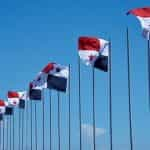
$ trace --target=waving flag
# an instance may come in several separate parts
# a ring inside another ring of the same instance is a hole
[[[8,115],[12,115],[13,113],[13,107],[8,104],[9,103],[3,100],[0,100],[0,109],[1,113],[0,113],[2,117],[3,114]]]
[[[42,71],[38,73],[37,77],[29,84],[29,98],[32,100],[41,100],[42,98],[42,90],[46,88],[47,88],[47,81],[48,73],[52,68],[51,69],[52,65],[47,65]]]
[[[32,81],[29,85],[29,99],[32,100],[41,100],[42,98],[42,88],[38,86],[36,86]]]
[[[46,66],[46,68],[45,68],[40,72],[39,72],[37,76],[29,85],[29,98],[32,100],[41,100],[42,98],[42,90],[46,88],[47,88],[47,81],[48,71],[49,71],[51,66]]]
[[[4,114],[6,109],[6,105],[5,101],[1,100],[0,101],[0,114]]]
[[[19,108],[23,108],[24,110],[25,106],[25,100],[26,102],[28,100],[28,96],[27,91],[20,91],[22,92],[18,92],[19,96]]]
[[[52,89],[59,91],[66,92],[67,87],[67,83],[69,74],[69,68],[65,66],[63,66],[59,64],[54,63],[50,63],[43,69],[43,73],[44,72],[48,75],[47,78],[47,88]]]
[[[27,92],[25,91],[19,92],[13,91],[9,91],[8,94],[8,103],[12,106],[19,106],[19,108],[25,108],[25,102],[28,98],[27,97]]]
[[[94,37],[79,37],[78,44],[79,55],[82,61],[87,65],[91,65],[98,69],[102,70],[106,72],[108,69],[108,60],[109,42],[103,39],[99,39]]]
[[[143,36],[147,39],[150,39],[150,7],[147,7],[143,8],[139,8],[131,10],[126,14],[131,14],[135,15],[140,22],[142,27],[143,32]]]
[[[8,103],[12,106],[18,106],[19,104],[19,94],[16,92],[12,91],[8,91]]]

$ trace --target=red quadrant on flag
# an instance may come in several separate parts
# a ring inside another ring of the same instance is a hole
[[[52,63],[50,63],[46,65],[42,71],[43,72],[48,74],[50,71],[54,69],[54,64]]]
[[[5,102],[2,100],[0,100],[0,106],[5,106]]]
[[[8,91],[8,98],[19,98],[19,94],[16,92],[14,92]]]
[[[78,49],[80,50],[84,50],[82,51],[86,50],[90,51],[88,50],[95,51],[99,51],[101,46],[100,45],[100,40],[96,38],[92,37],[79,37],[78,45]]]
[[[136,16],[143,17],[150,17],[150,7],[146,7],[144,8],[140,8],[134,9],[128,12],[130,13],[127,14],[132,14]]]

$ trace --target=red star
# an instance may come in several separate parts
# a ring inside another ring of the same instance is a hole
[[[96,57],[97,56],[90,55],[89,58],[90,61],[93,61]]]
[[[17,104],[15,100],[13,103],[15,106]]]

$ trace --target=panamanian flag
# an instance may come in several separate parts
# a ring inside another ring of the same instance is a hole
[[[19,108],[25,109],[23,108],[25,108],[25,104],[28,99],[29,101],[28,92],[26,91],[20,91],[18,92],[19,96]]]
[[[0,119],[1,121],[3,119],[3,115],[12,115],[13,113],[13,107],[8,104],[10,103],[6,102],[8,101],[0,100]]]
[[[34,81],[32,82],[30,82],[29,87],[29,92],[28,96],[29,94],[29,99],[32,100],[42,100],[42,94],[43,88],[40,86],[36,85]]]
[[[28,98],[27,91],[22,91],[18,92],[14,91],[8,91],[8,101],[9,105],[14,106],[12,107],[18,106],[20,108],[25,108],[25,101],[29,99]]]
[[[143,8],[138,8],[130,10],[127,14],[131,14],[137,17],[137,18],[140,22],[142,29],[142,33],[145,38],[149,40],[150,38],[150,7],[147,7]]]
[[[43,70],[39,72],[36,76],[34,80],[30,82],[29,87],[29,99],[32,100],[42,100],[42,93],[43,89],[47,88],[47,82],[48,72],[47,74],[46,70]]]
[[[83,37],[79,37],[78,42],[78,52],[81,60],[87,65],[91,65],[96,68],[102,70],[106,72],[108,71],[108,62],[109,46],[109,42],[103,39],[95,38],[96,37],[91,37],[81,36]]]
[[[5,114],[6,106],[6,104],[4,100],[0,100],[0,114]]]
[[[29,83],[29,99],[32,100],[42,100],[42,93],[43,89],[47,88],[47,79],[48,75],[47,72],[46,72],[43,70],[39,72],[34,79],[34,80]]]
[[[64,66],[59,64],[53,63],[49,63],[43,68],[42,73],[43,71],[46,75],[47,73],[47,88],[49,89],[58,90],[56,91],[66,92],[67,88],[68,79],[69,75],[69,68],[68,66]]]

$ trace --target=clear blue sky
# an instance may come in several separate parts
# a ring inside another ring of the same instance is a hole
[[[71,128],[72,139],[71,137],[72,150],[79,148],[78,108],[77,55],[77,38],[82,35],[101,37],[105,39],[112,39],[112,55],[113,66],[112,70],[113,86],[113,140],[115,150],[129,150],[128,106],[127,91],[126,44],[125,30],[128,25],[129,29],[131,42],[131,75],[132,83],[131,93],[133,113],[133,124],[134,146],[135,150],[148,149],[150,145],[149,141],[150,137],[150,113],[148,112],[147,65],[147,45],[146,40],[141,37],[141,29],[138,21],[132,16],[126,16],[125,13],[131,8],[149,6],[149,0],[135,1],[128,0],[124,1],[114,0],[116,1],[108,0],[102,1],[98,0],[90,1],[91,0],[73,1],[65,0],[61,1],[35,0],[28,0],[24,1],[16,0],[6,0],[0,2],[0,66],[1,70],[0,81],[0,95],[2,99],[6,99],[6,94],[8,90],[25,90],[28,86],[28,82],[34,78],[38,71],[46,64],[51,61],[66,65],[71,63],[72,67],[71,78],[72,79],[71,86],[71,115],[72,119]],[[108,110],[108,89],[107,74],[96,70],[96,127],[104,129],[106,133],[97,136],[97,149],[108,150],[109,146]],[[91,68],[81,65],[82,73],[82,123],[91,125],[92,121],[91,76]],[[68,106],[67,95],[61,94],[61,140],[62,150],[66,150],[68,141],[68,128],[67,119]],[[57,150],[57,108],[56,93],[53,91],[53,142],[53,149]],[[39,150],[41,149],[41,139],[42,135],[41,124],[41,105],[38,103],[38,117],[38,142]],[[89,137],[85,130],[83,137],[83,150],[90,150],[92,145]],[[46,121],[45,129],[47,133],[45,137],[46,141],[46,149],[49,149],[49,122]],[[17,142],[18,138],[17,133],[17,116],[16,119],[16,150],[17,148]],[[48,92],[45,95],[46,104],[48,105]],[[48,120],[48,106],[46,108],[46,120]],[[28,143],[30,139],[28,136]]]

